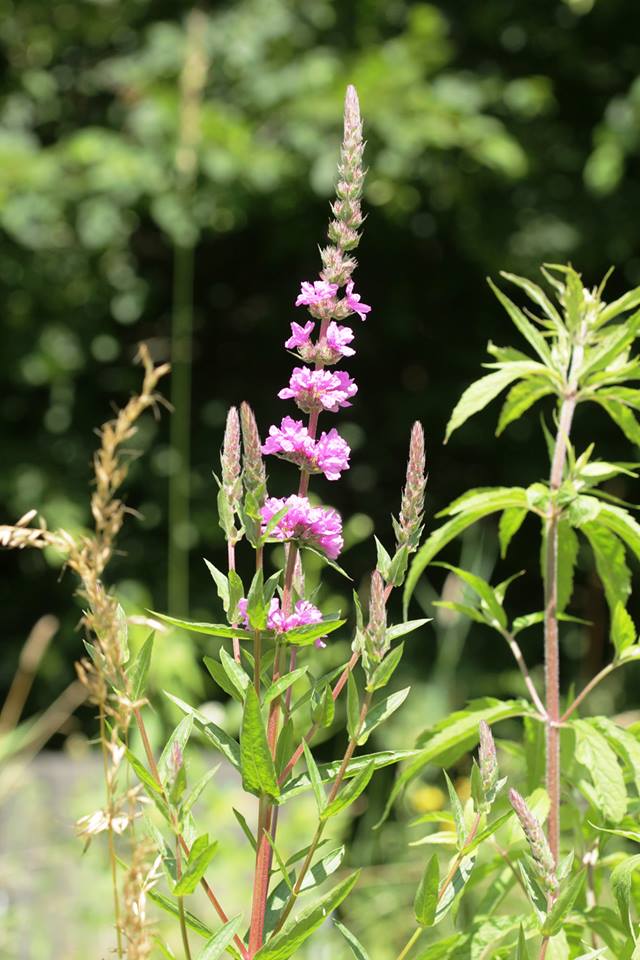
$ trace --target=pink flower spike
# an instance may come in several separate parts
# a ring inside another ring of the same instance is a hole
[[[277,395],[282,399],[294,399],[300,409],[308,413],[324,409],[335,413],[342,407],[347,407],[351,405],[349,399],[357,393],[357,386],[347,373],[342,371],[331,372],[323,369],[313,370],[307,367],[296,367],[291,375],[289,387],[282,389]]]
[[[329,433],[324,431],[317,442],[311,437],[302,422],[289,417],[284,417],[279,428],[272,424],[269,430],[269,435],[261,449],[263,454],[278,456],[295,464],[311,473],[323,473],[330,480],[340,479],[341,472],[349,468],[350,448],[334,427]]]
[[[285,341],[284,346],[288,349],[294,349],[308,343],[310,336],[313,331],[315,324],[312,319],[302,326],[294,322],[291,323],[291,337]]]
[[[261,510],[264,531],[270,519],[284,507],[288,508],[287,512],[276,525],[269,535],[275,540],[284,541],[296,540],[303,544],[307,543],[319,549],[332,559],[336,559],[343,547],[342,522],[339,513],[331,508],[312,506],[307,498],[292,495],[287,498],[268,498]]]
[[[295,302],[295,306],[300,306],[304,305],[309,306],[316,305],[335,296],[338,290],[338,284],[332,283],[322,280],[318,280],[311,283],[306,281],[301,283],[301,290]]]
[[[354,356],[355,350],[347,345],[354,339],[354,333],[350,327],[338,325],[335,321],[331,321],[326,332],[326,342],[329,348],[337,354],[344,356]]]
[[[304,461],[309,460],[313,457],[314,447],[314,440],[308,435],[308,430],[301,421],[288,417],[284,417],[279,428],[273,425],[269,428],[269,435],[261,449],[263,454],[288,455],[300,455]]]
[[[287,617],[281,609],[279,598],[272,598],[267,620],[267,628],[281,635],[295,628],[322,622],[322,615],[320,610],[308,601],[302,600],[297,602],[294,609]],[[247,613],[248,601],[244,598],[238,602],[238,608],[245,628],[250,626]],[[327,646],[323,642],[322,646]]]
[[[362,321],[366,320],[366,316],[371,310],[371,306],[361,303],[361,298],[359,294],[353,293],[354,285],[353,280],[348,280],[346,287],[345,303],[352,312],[357,313]]]

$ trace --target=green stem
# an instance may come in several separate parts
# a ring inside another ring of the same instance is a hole
[[[100,739],[102,751],[104,776],[107,798],[107,805],[109,821],[108,826],[108,844],[112,886],[114,903],[114,918],[117,940],[117,953],[119,960],[123,957],[122,934],[121,929],[119,899],[117,884],[116,859],[113,829],[111,820],[113,807],[113,800],[109,770],[108,747],[107,749],[104,705],[101,701],[99,709],[99,719]]]
[[[578,694],[562,716],[560,721],[563,723],[567,720],[591,691],[605,678],[622,664],[614,662],[606,666],[586,684],[582,691]]]
[[[173,412],[170,422],[170,444],[175,459],[169,479],[169,542],[168,605],[173,614],[185,616],[188,611],[189,586],[188,547],[190,512],[190,456],[193,286],[194,248],[190,245],[175,245],[174,252],[173,310],[171,334],[171,362],[172,366],[171,401]]]
[[[405,945],[400,954],[398,955],[397,960],[405,960],[412,948],[423,933],[423,927],[419,926],[416,929]]]

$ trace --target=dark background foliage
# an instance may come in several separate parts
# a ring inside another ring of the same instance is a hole
[[[225,563],[213,481],[226,407],[247,398],[257,410],[262,431],[286,410],[275,394],[287,379],[291,360],[282,349],[299,283],[317,274],[339,141],[342,96],[347,81],[359,89],[368,142],[367,215],[356,284],[373,313],[357,330],[357,355],[350,367],[361,388],[352,410],[336,418],[353,445],[353,468],[340,483],[314,482],[320,496],[352,517],[347,564],[358,583],[375,563],[372,542],[360,542],[371,526],[390,547],[389,513],[397,508],[411,422],[419,417],[426,426],[429,465],[428,528],[438,510],[469,486],[533,482],[546,474],[546,451],[536,415],[512,426],[498,443],[492,438],[497,409],[476,418],[442,447],[445,422],[462,389],[477,376],[487,340],[512,343],[515,335],[484,281],[502,269],[533,275],[541,262],[571,261],[592,285],[615,263],[610,297],[639,282],[640,15],[624,0],[577,0],[404,3],[247,0],[206,5],[204,43],[209,61],[196,180],[187,191],[179,187],[174,161],[180,118],[179,77],[185,54],[185,19],[191,6],[179,2],[77,3],[0,0],[4,63],[0,164],[0,281],[3,293],[0,514],[8,522],[36,505],[51,523],[77,531],[89,522],[87,482],[95,429],[138,383],[131,363],[137,341],[147,339],[158,359],[169,357],[175,248],[194,247],[194,334],[191,525],[180,532],[191,548],[190,614],[216,620],[218,603],[200,557]],[[111,573],[130,609],[166,606],[168,476],[181,468],[169,445],[167,416],[142,428],[126,499],[143,516],[128,523]],[[11,678],[24,637],[38,614],[55,611],[63,623],[32,696],[31,709],[41,708],[70,680],[79,646],[73,584],[54,557],[26,553],[1,556],[4,651],[0,664],[0,694]],[[520,688],[495,638],[474,627],[450,699]],[[589,674],[603,661],[606,632],[604,601],[585,560],[572,610],[595,621],[589,632],[568,632],[565,653],[570,675]],[[512,590],[517,613],[540,609],[538,529],[528,520],[498,578],[523,567],[529,573]],[[600,413],[577,416],[576,446],[595,440],[601,456],[632,461],[636,454]],[[164,671],[207,694],[188,639],[175,637],[164,655]],[[425,632],[411,649],[419,678],[428,685],[436,649],[434,634]],[[282,496],[294,487],[293,468],[271,464],[271,492]],[[494,550],[490,524],[475,552],[486,562]],[[540,653],[540,637],[532,632],[526,650],[534,662]],[[626,704],[622,688],[610,689],[618,708]],[[614,491],[633,500],[632,485]]]

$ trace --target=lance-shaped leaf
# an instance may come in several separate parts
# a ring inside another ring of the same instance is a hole
[[[637,446],[640,445],[640,424],[632,411],[624,404],[613,397],[606,397],[597,392],[593,396],[593,400],[601,406],[630,442]]]
[[[239,928],[242,917],[240,915],[231,919],[219,930],[212,936],[202,950],[198,955],[197,960],[219,960],[223,955],[231,943]]]
[[[242,703],[243,699],[242,694],[237,685],[231,681],[227,673],[219,662],[212,657],[204,656],[203,661],[213,679],[221,689],[238,702]]]
[[[464,582],[478,595],[487,614],[487,621],[496,621],[499,626],[505,628],[507,624],[507,619],[496,591],[483,578],[462,569],[446,563],[438,562],[433,565],[442,567],[453,573]]]
[[[436,853],[428,860],[414,899],[414,913],[417,923],[425,928],[434,925],[438,901],[440,876],[438,858]]]
[[[268,704],[273,700],[285,693],[287,689],[293,685],[307,673],[308,667],[304,666],[296,669],[284,675],[270,685],[264,696],[264,704]]]
[[[500,556],[504,559],[511,541],[520,528],[527,514],[527,510],[523,508],[508,508],[503,513],[500,519],[499,528]]]
[[[218,847],[217,841],[210,843],[207,835],[203,835],[195,840],[192,846],[188,861],[184,864],[181,877],[176,884],[173,890],[174,896],[185,896],[193,893],[214,856]]]
[[[576,734],[575,758],[587,769],[594,787],[595,802],[604,817],[617,823],[624,817],[627,806],[627,795],[623,775],[615,754],[606,739],[598,730],[585,720],[576,719],[571,725]]]
[[[614,609],[611,625],[611,639],[617,655],[619,657],[623,655],[624,651],[635,643],[637,636],[635,625],[630,615],[622,603],[619,602]]]
[[[361,731],[357,739],[358,746],[365,744],[371,734],[378,726],[384,722],[403,704],[409,693],[411,688],[407,687],[386,697],[374,705],[368,713],[366,717]]]
[[[635,855],[628,858],[616,866],[611,875],[611,885],[618,907],[623,925],[626,932],[630,937],[634,938],[634,933],[631,914],[632,901],[631,896],[632,874],[636,869],[640,868],[640,855]]]
[[[352,954],[355,960],[370,960],[370,958],[364,947],[351,931],[343,924],[337,921],[334,921],[334,927],[340,932],[347,942],[350,948]]]
[[[258,697],[253,686],[249,686],[246,692],[240,738],[240,766],[244,789],[258,796],[266,795],[276,800],[280,794],[273,759],[268,745]]]
[[[401,643],[393,650],[389,652],[379,665],[375,668],[366,688],[368,691],[373,692],[386,686],[391,678],[402,657],[405,645]]]
[[[175,745],[181,754],[183,754],[193,729],[193,716],[187,715],[180,722],[173,731],[164,747],[158,763],[158,768],[163,784],[166,784],[169,774]]]
[[[482,410],[508,386],[528,373],[534,372],[540,365],[532,363],[513,362],[481,378],[473,383],[465,390],[453,411],[446,429],[445,444],[453,432],[466,422],[469,418]]]
[[[582,381],[591,373],[605,368],[624,352],[632,343],[637,336],[640,329],[640,310],[619,325],[606,337],[586,353],[585,361],[580,372],[580,377]]]
[[[303,896],[319,886],[325,883],[328,878],[340,868],[345,856],[345,846],[341,845],[330,852],[314,863],[306,873],[301,885],[299,895]],[[290,886],[295,880],[295,873],[290,869],[287,883],[283,878],[273,890],[268,897],[265,919],[265,931],[269,932],[277,925],[278,918],[290,895]],[[291,866],[294,861],[306,855],[309,849],[308,847],[289,860],[287,866]]]
[[[441,894],[437,907],[434,922],[436,924],[440,923],[450,911],[462,893],[466,885],[469,880],[475,864],[476,856],[473,854],[462,858],[450,882]]]
[[[316,624],[310,624],[292,629],[282,636],[284,641],[290,644],[301,646],[307,646],[313,643],[318,639],[327,635],[342,627],[346,622],[346,620],[331,618]]]
[[[315,797],[318,811],[321,818],[325,807],[326,798],[322,786],[322,780],[316,762],[306,741],[303,739],[302,744],[308,771]]]
[[[148,611],[151,616],[158,619],[167,624],[195,632],[207,635],[225,638],[230,638],[237,637],[241,639],[252,639],[253,634],[248,631],[238,627],[221,624],[214,624],[203,622],[191,621],[173,617],[153,611]]]
[[[147,892],[150,899],[163,910],[177,918],[179,917],[179,909],[176,901],[171,899],[160,893],[156,889],[152,889]],[[184,914],[186,923],[188,927],[200,936],[204,938],[210,938],[213,934],[213,930],[193,914],[185,909]]]
[[[361,794],[366,788],[375,770],[375,764],[372,761],[342,788],[332,802],[327,804],[320,812],[320,820],[326,821],[351,805]]]
[[[326,894],[316,905],[303,913],[285,929],[271,937],[269,941],[259,949],[255,956],[255,960],[288,960],[350,893],[358,879],[359,871],[356,871]]]
[[[517,420],[540,399],[555,392],[552,384],[546,379],[539,377],[530,377],[515,384],[509,392],[502,407],[495,433],[498,437],[510,423]]]
[[[559,894],[546,918],[541,931],[544,936],[553,936],[559,932],[566,917],[573,907],[582,889],[585,879],[585,871],[582,870],[562,886]]]
[[[625,606],[631,590],[631,574],[626,562],[624,546],[616,534],[596,521],[582,524],[580,528],[581,532],[587,539],[593,552],[597,572],[603,586],[611,614],[619,603]]]
[[[373,763],[374,769],[377,770],[412,758],[417,755],[417,751],[381,751],[356,757],[349,762],[344,775],[346,779],[357,776],[369,763]],[[291,780],[283,787],[281,797],[282,803],[310,789],[312,785],[308,773],[302,773]],[[335,761],[331,763],[318,765],[318,769],[322,782],[326,783],[334,781],[341,765],[341,761]]]
[[[165,691],[165,695],[186,714],[191,715],[195,721],[198,728],[204,735],[236,768],[240,770],[240,745],[223,730],[215,724],[205,715],[177,697]]]
[[[205,558],[203,559],[214,581],[219,598],[222,602],[225,613],[228,613],[230,608],[230,594],[229,581],[226,575]]]
[[[131,696],[134,701],[141,699],[144,695],[146,688],[148,673],[151,661],[155,633],[151,633],[146,640],[140,649],[136,657],[128,667],[127,674],[131,687]]]
[[[245,671],[225,649],[221,646],[220,653],[220,658],[222,667],[230,682],[235,688],[242,699],[246,690],[252,681]]]

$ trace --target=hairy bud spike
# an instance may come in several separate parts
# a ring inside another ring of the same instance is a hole
[[[524,799],[515,789],[510,789],[509,794],[509,800],[518,818],[529,845],[532,857],[543,885],[548,893],[555,894],[558,888],[558,882],[555,862],[542,828],[539,822],[527,805]]]
[[[491,730],[486,721],[481,720],[479,726],[480,741],[479,752],[479,764],[483,790],[485,797],[488,802],[492,801],[498,778],[498,765],[495,744]]]
[[[369,664],[374,666],[383,659],[389,648],[389,644],[386,635],[386,605],[384,581],[379,571],[377,570],[372,573],[369,606],[369,620],[364,635],[364,656],[365,666]]]
[[[266,486],[266,474],[261,451],[262,445],[255,417],[250,405],[243,401],[240,412],[243,444],[243,469],[242,476],[246,491],[253,494],[259,507],[263,505],[267,495]]]
[[[228,412],[221,455],[222,483],[232,505],[237,504],[241,493],[240,470],[241,451],[240,438],[240,423],[237,408],[232,406]]]
[[[411,435],[405,487],[403,491],[399,521],[394,523],[397,539],[397,547],[407,546],[410,552],[414,552],[418,547],[422,531],[422,525],[424,513],[424,499],[426,483],[424,431],[420,422],[416,421],[413,426]]]

